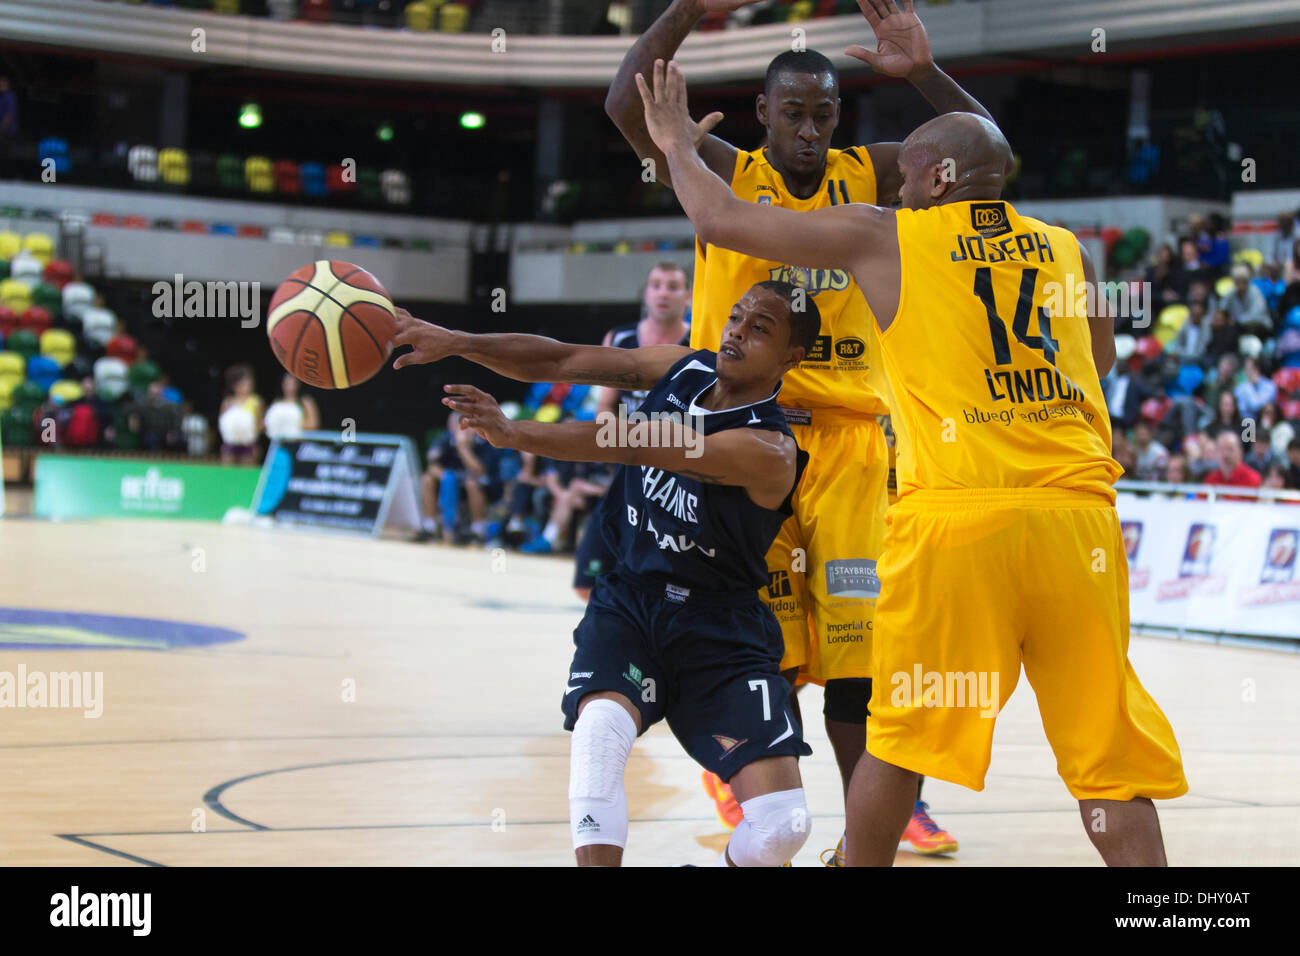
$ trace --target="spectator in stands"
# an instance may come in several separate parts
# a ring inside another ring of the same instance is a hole
[[[1286,448],[1287,460],[1285,486],[1289,489],[1300,490],[1300,437],[1291,439]]]
[[[1215,442],[1219,458],[1219,465],[1205,477],[1203,484],[1258,488],[1261,483],[1261,474],[1244,463],[1242,443],[1237,433],[1224,431],[1219,434]]]
[[[1152,393],[1140,376],[1125,365],[1119,375],[1111,377],[1105,389],[1105,395],[1113,426],[1123,430],[1131,428],[1138,418],[1142,404]]]
[[[1293,212],[1284,212],[1279,215],[1277,222],[1277,235],[1274,241],[1272,254],[1269,259],[1276,265],[1283,266],[1294,259],[1296,243],[1300,241],[1300,228],[1297,224],[1296,217]]]
[[[1300,237],[1290,241],[1289,254],[1282,260],[1282,273],[1281,277],[1284,287],[1289,287],[1300,282]]]
[[[1152,424],[1145,420],[1139,420],[1134,428],[1135,464],[1136,477],[1141,481],[1158,481],[1168,462],[1169,453],[1165,446],[1156,440]]]
[[[222,462],[226,464],[256,464],[263,419],[263,403],[255,391],[255,382],[252,367],[246,364],[239,364],[229,368],[226,373],[227,395],[222,404],[218,424],[223,443],[221,451]]]
[[[1188,435],[1183,441],[1183,455],[1187,472],[1191,481],[1199,482],[1218,466],[1218,453],[1213,440],[1204,432],[1197,432]]]
[[[536,533],[530,533],[530,523],[535,522],[540,528],[540,522],[549,512],[549,494],[543,472],[548,462],[532,453],[522,452],[521,457],[521,468],[515,476],[509,495],[509,503],[505,523],[504,539],[512,547],[517,547]]]
[[[195,413],[192,403],[187,401],[182,406],[181,432],[187,454],[194,457],[208,456],[210,448],[210,432],[208,420],[203,416]]]
[[[1191,482],[1191,477],[1188,470],[1187,460],[1181,455],[1174,455],[1169,457],[1163,475],[1163,481],[1172,484],[1186,484]]]
[[[1275,460],[1272,449],[1270,432],[1267,428],[1259,427],[1245,444],[1245,452],[1244,463],[1262,475]]]
[[[1241,335],[1241,330],[1232,320],[1230,314],[1224,309],[1216,307],[1211,321],[1204,351],[1204,357],[1208,364],[1217,364],[1224,356],[1235,356]]]
[[[1195,282],[1207,282],[1211,280],[1213,270],[1209,269],[1202,261],[1199,249],[1195,240],[1190,238],[1185,238],[1180,241],[1180,264],[1182,275],[1188,286]]]
[[[1205,351],[1208,328],[1205,319],[1205,301],[1191,301],[1188,305],[1189,317],[1179,329],[1175,337],[1166,350],[1166,354],[1183,362],[1194,363],[1199,362]]]
[[[440,533],[444,542],[462,544],[471,542],[486,543],[489,532],[488,505],[500,498],[504,490],[500,475],[501,452],[473,431],[460,428],[460,413],[453,412],[449,415],[447,429],[429,449],[426,470],[421,482],[421,493],[424,510],[423,527],[416,540],[429,541]],[[462,492],[470,514],[469,533],[463,533]]]
[[[8,77],[0,74],[0,140],[11,140],[16,138],[19,132],[18,121],[18,107],[16,95],[12,88]]]
[[[1129,480],[1141,480],[1137,472],[1137,453],[1133,444],[1121,433],[1117,431],[1113,434],[1112,445],[1112,457],[1120,464],[1123,469],[1122,479]]]
[[[1216,411],[1213,419],[1204,429],[1208,437],[1215,438],[1224,431],[1239,435],[1243,425],[1237,398],[1232,388],[1225,388],[1219,393],[1216,405]]]
[[[272,439],[297,436],[306,431],[316,431],[320,425],[319,411],[313,397],[302,394],[299,379],[286,372],[282,377],[280,397],[267,408],[264,423],[267,436]]]
[[[1241,331],[1270,337],[1273,332],[1273,320],[1262,292],[1251,282],[1252,276],[1251,268],[1244,263],[1240,263],[1232,268],[1233,291],[1222,300],[1221,307],[1226,309],[1232,321]]]
[[[1154,264],[1147,268],[1146,281],[1152,285],[1152,298],[1157,308],[1181,301],[1185,297],[1186,287],[1181,268],[1173,248],[1168,243],[1157,247]]]
[[[142,448],[147,451],[167,451],[180,445],[182,416],[180,408],[163,396],[163,383],[155,381],[149,385],[145,395],[132,404],[130,412],[130,429],[140,435]]]
[[[1277,389],[1275,383],[1262,375],[1258,359],[1248,356],[1244,362],[1244,372],[1245,378],[1233,391],[1241,419],[1256,419],[1261,408],[1277,399]]]
[[[545,554],[568,549],[570,524],[575,516],[584,512],[607,491],[612,477],[609,466],[601,463],[550,461],[543,477],[553,496],[552,509],[547,523],[540,536],[520,547],[520,552]]]

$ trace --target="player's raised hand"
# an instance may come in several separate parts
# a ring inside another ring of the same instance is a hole
[[[685,78],[675,61],[665,62],[658,58],[654,64],[651,82],[641,73],[636,74],[636,82],[644,104],[647,129],[655,143],[665,154],[674,149],[686,146],[694,150],[699,143],[723,118],[722,112],[712,112],[697,123],[691,120],[687,106],[687,94]]]
[[[397,356],[392,368],[399,369],[407,365],[430,363],[454,354],[455,332],[416,318],[403,308],[399,307],[395,309],[395,326],[397,331],[392,341],[393,346],[411,345],[414,351]]]
[[[510,421],[504,414],[493,397],[475,387],[467,385],[444,385],[444,391],[448,393],[442,400],[443,404],[460,413],[460,428],[473,430],[495,447],[509,447],[509,434]]]
[[[915,12],[913,0],[902,0],[902,10],[894,0],[857,0],[859,7],[871,26],[876,37],[876,48],[874,52],[862,46],[850,46],[845,49],[845,54],[865,62],[877,72],[889,76],[905,78],[914,70],[933,65],[933,58],[925,29]]]

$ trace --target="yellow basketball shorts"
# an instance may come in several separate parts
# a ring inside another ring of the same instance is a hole
[[[780,669],[800,668],[799,681],[823,684],[830,679],[871,677],[871,644],[874,610],[881,584],[875,568],[884,536],[884,515],[887,508],[888,452],[882,429],[872,417],[837,409],[812,409],[809,424],[800,424],[800,410],[787,410],[795,439],[811,456],[793,499],[794,514],[786,520],[768,553],[769,586],[761,593],[780,622],[786,646]]]
[[[883,591],[876,609],[873,663],[875,678],[867,727],[867,751],[882,761],[978,790],[984,789],[996,716],[1018,683],[1021,666],[1036,695],[1046,735],[1056,757],[1058,772],[1076,799],[1173,798],[1187,792],[1180,752],[1168,720],[1140,683],[1127,657],[1129,638],[1128,573],[1125,548],[1115,507],[1104,497],[1088,492],[1048,489],[920,491],[907,494],[890,510],[880,569]]]

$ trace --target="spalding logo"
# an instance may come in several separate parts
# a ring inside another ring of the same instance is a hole
[[[839,357],[847,359],[852,359],[860,357],[866,350],[865,344],[861,339],[854,337],[847,337],[839,340],[835,343],[835,352]]]

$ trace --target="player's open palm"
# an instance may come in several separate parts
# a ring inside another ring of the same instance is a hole
[[[399,369],[407,365],[432,363],[453,354],[455,333],[442,327],[416,318],[403,308],[397,307],[395,311],[395,321],[396,333],[392,341],[394,346],[410,345],[414,351],[399,356],[394,362],[393,367]]]
[[[636,74],[636,82],[644,104],[647,129],[655,143],[665,154],[684,143],[693,150],[723,118],[722,112],[711,113],[696,124],[689,116],[685,78],[675,61],[665,62],[661,59],[656,59],[649,82],[643,74]]]
[[[443,399],[444,404],[460,413],[460,428],[473,430],[496,448],[509,446],[508,434],[510,423],[493,397],[475,387],[467,385],[447,385],[443,388],[448,394]]]
[[[845,54],[865,62],[878,73],[899,78],[908,76],[913,70],[928,66],[934,62],[925,29],[915,12],[913,0],[902,0],[902,9],[892,0],[857,0],[859,7],[875,32],[877,46],[874,52],[862,46],[851,46],[845,49]]]

